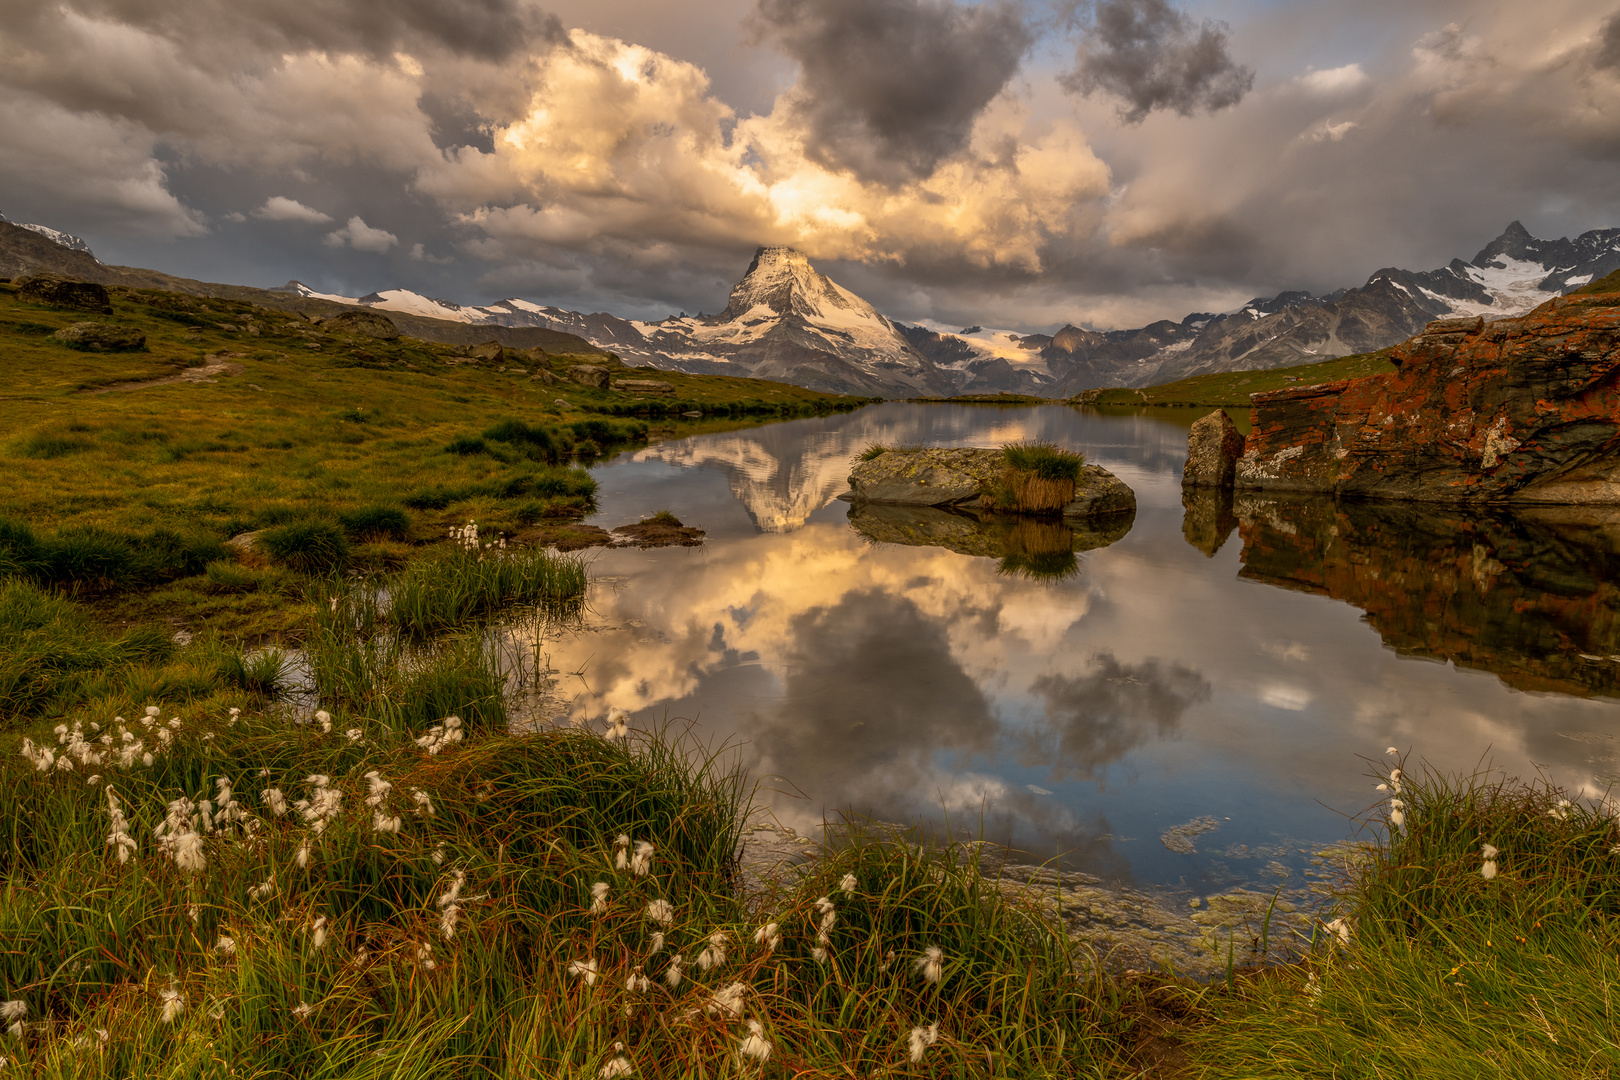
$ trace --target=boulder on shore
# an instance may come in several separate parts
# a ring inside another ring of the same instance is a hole
[[[981,493],[998,481],[1007,466],[1003,451],[990,449],[929,447],[924,448],[889,450],[854,465],[849,480],[851,491],[840,497],[857,505],[927,506],[974,510],[982,508]],[[1063,517],[1074,518],[1136,511],[1135,492],[1106,469],[1088,464],[1082,470],[1073,499],[1062,511]]]
[[[1620,504],[1620,294],[1574,294],[1549,301],[1526,315],[1487,323],[1478,318],[1440,320],[1391,351],[1396,372],[1253,395],[1253,428],[1234,482],[1239,490],[1294,491],[1445,502]]]
[[[75,280],[54,274],[37,274],[16,279],[14,283],[21,299],[52,306],[110,314],[112,310],[109,292],[99,283]]]
[[[634,394],[665,396],[673,396],[676,392],[674,385],[663,380],[639,379],[622,379],[614,384],[614,388],[623,392]]]

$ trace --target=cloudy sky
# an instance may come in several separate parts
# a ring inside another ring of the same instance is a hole
[[[0,213],[82,234],[103,259],[221,281],[274,286],[290,278],[352,294],[400,286],[467,303],[509,296],[644,317],[720,308],[758,243],[790,244],[897,319],[1049,330],[1069,321],[1106,328],[1231,307],[1254,295],[1355,285],[1382,265],[1426,269],[1472,254],[1516,217],[1542,237],[1620,225],[1620,0],[834,0],[0,0]]]

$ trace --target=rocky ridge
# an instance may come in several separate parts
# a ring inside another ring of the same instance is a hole
[[[1392,351],[1393,373],[1257,394],[1253,400],[1253,426],[1234,478],[1237,489],[1313,492],[1446,502],[1620,503],[1620,293],[1574,295],[1549,301],[1523,317],[1486,322],[1483,318],[1437,320]]]

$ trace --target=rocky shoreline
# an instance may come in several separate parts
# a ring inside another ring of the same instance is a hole
[[[1200,896],[1185,888],[1147,888],[1109,883],[1093,875],[1012,861],[1005,849],[983,843],[977,860],[986,882],[1010,901],[1064,932],[1077,945],[1091,953],[1100,969],[1120,973],[1161,971],[1203,980],[1223,974],[1230,963],[1284,962],[1304,952],[1319,916],[1331,902],[1335,890],[1361,852],[1351,844],[1310,851],[1310,869],[1298,875],[1272,859],[1266,870],[1280,880],[1272,892],[1248,884]],[[746,824],[738,854],[741,884],[746,897],[757,903],[822,857],[822,842],[761,815]],[[906,830],[897,826],[879,826],[904,837]],[[1250,858],[1265,857],[1264,853],[1246,853]]]

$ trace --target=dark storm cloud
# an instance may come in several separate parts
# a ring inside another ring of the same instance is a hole
[[[385,56],[398,49],[431,45],[468,57],[502,60],[539,40],[560,41],[564,33],[558,20],[528,0],[198,0],[177,3],[172,0],[70,0],[59,8],[95,19],[107,19],[151,30],[167,37],[216,46],[247,45],[258,51],[321,49]],[[23,2],[20,6],[44,13],[57,8]],[[221,51],[221,58],[239,62],[242,55]]]
[[[1045,715],[1025,743],[1025,764],[1050,764],[1053,780],[1093,779],[1107,766],[1152,739],[1165,737],[1175,730],[1188,706],[1209,698],[1212,685],[1197,672],[1177,664],[1163,665],[1155,658],[1135,665],[1121,664],[1112,654],[1104,653],[1094,658],[1090,673],[1080,676],[1048,675],[1036,680],[1031,688],[1045,699]]]
[[[1600,69],[1620,70],[1620,11],[1608,19],[1602,28],[1599,51],[1595,61],[1595,66]]]
[[[1199,24],[1165,0],[1096,0],[1074,70],[1060,79],[1068,90],[1087,95],[1100,91],[1121,98],[1120,115],[1125,121],[1136,124],[1158,109],[1172,109],[1186,117],[1201,110],[1215,111],[1236,104],[1253,87],[1254,69],[1237,64],[1230,55],[1226,26],[1207,20]]]
[[[809,129],[808,150],[813,159],[831,168],[851,171],[864,179],[895,182],[929,175],[938,163],[966,146],[975,119],[1011,79],[1034,38],[1017,6],[1002,1],[967,7],[948,0],[760,0],[755,17],[758,28],[803,68],[797,105]]]

